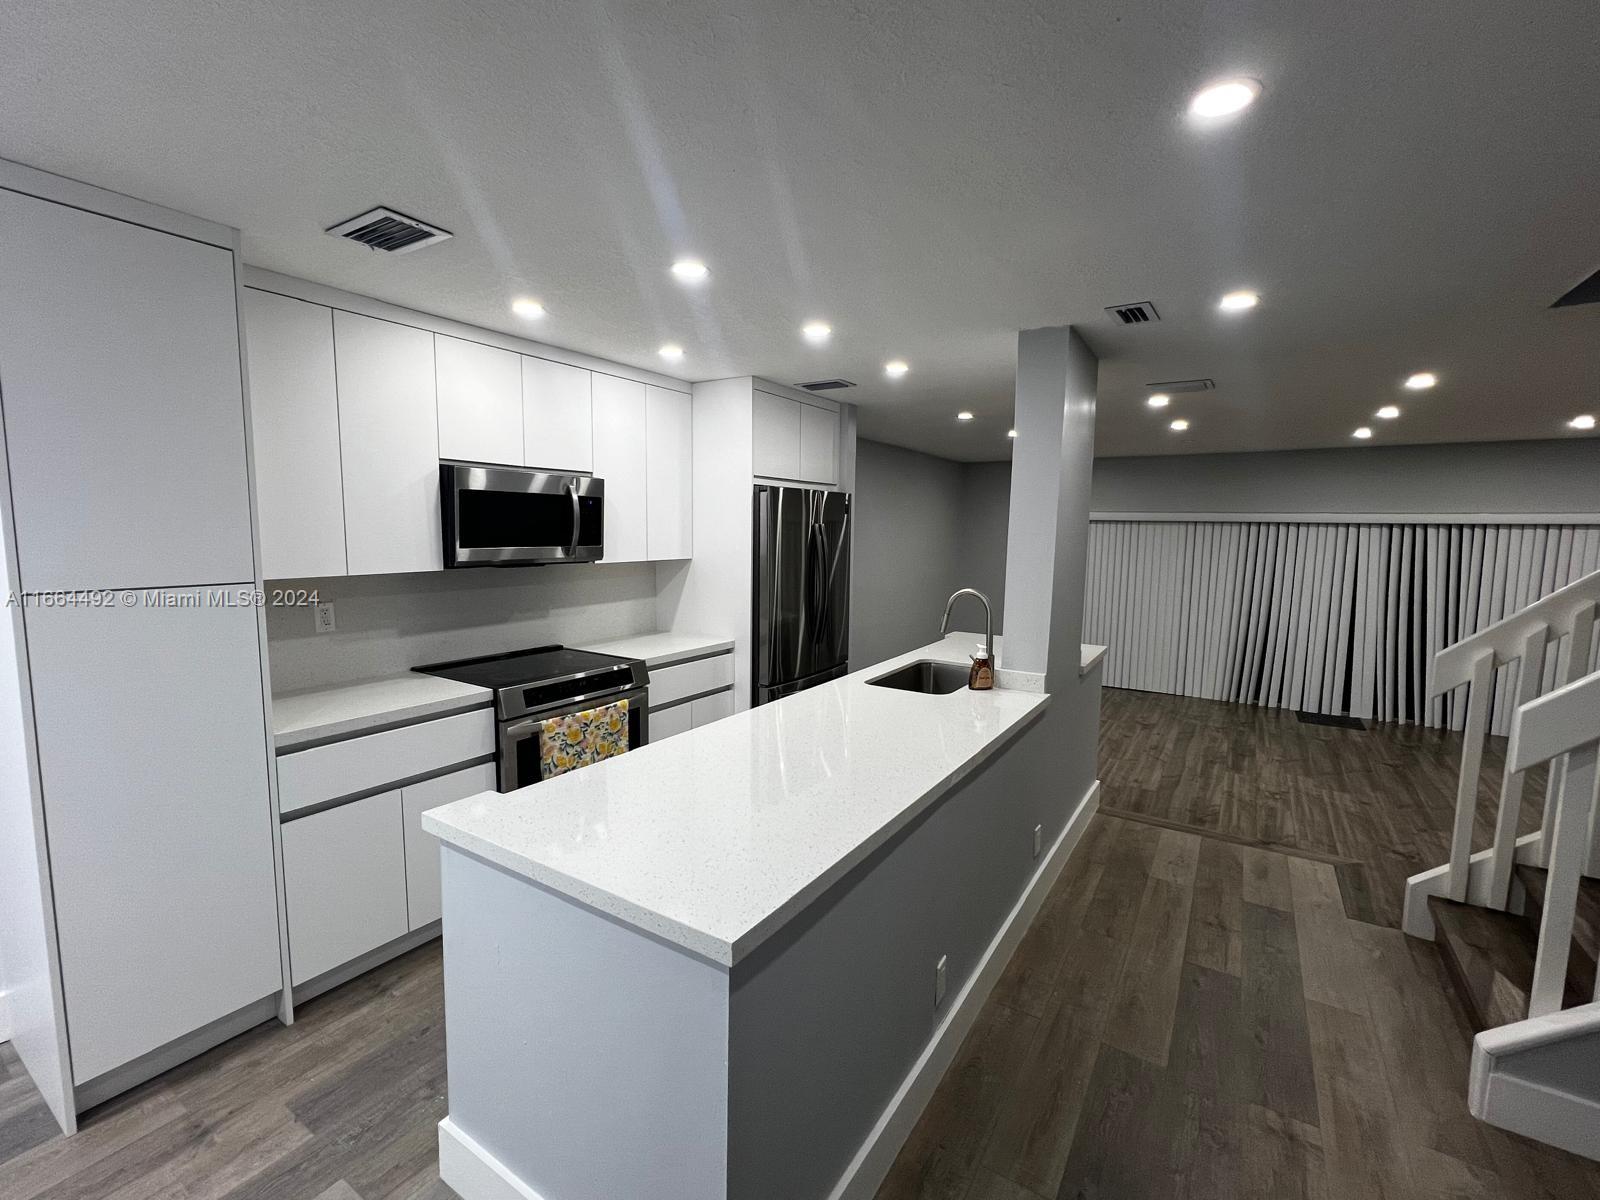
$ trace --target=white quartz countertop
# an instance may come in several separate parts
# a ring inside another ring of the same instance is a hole
[[[352,736],[425,718],[442,716],[492,704],[494,693],[486,688],[422,674],[405,674],[275,695],[272,702],[275,747],[281,753],[325,740]]]
[[[678,661],[731,651],[734,644],[732,639],[685,634],[665,633],[653,633],[606,641],[583,643],[582,649],[618,656],[643,660],[649,668]]]
[[[590,767],[509,794],[486,793],[425,812],[422,826],[442,841],[729,967],[1039,717],[1049,700],[1043,693],[962,690],[938,697],[871,686],[866,681],[919,657],[966,664],[971,634],[961,634],[768,705],[740,713]]]

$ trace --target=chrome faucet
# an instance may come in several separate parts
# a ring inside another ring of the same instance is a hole
[[[947,635],[949,631],[951,613],[955,603],[962,595],[969,595],[975,597],[982,603],[985,610],[985,652],[991,668],[995,667],[992,612],[989,600],[983,593],[971,588],[963,588],[952,594],[947,602],[941,626],[941,636]]]

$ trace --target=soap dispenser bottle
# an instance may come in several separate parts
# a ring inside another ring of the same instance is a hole
[[[979,644],[972,658],[968,686],[972,690],[992,690],[994,686],[994,671],[984,646]]]

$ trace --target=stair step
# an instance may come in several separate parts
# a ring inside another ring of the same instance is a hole
[[[1592,960],[1600,959],[1600,880],[1581,877],[1574,923],[1574,940]],[[1514,869],[1527,894],[1526,916],[1536,927],[1542,914],[1547,872],[1542,867],[1518,863]]]
[[[1445,963],[1463,1000],[1472,1027],[1478,1032],[1527,1018],[1537,944],[1537,927],[1519,915],[1456,902],[1435,896],[1429,902]],[[1569,960],[1564,1008],[1592,1001],[1596,961],[1576,946]]]

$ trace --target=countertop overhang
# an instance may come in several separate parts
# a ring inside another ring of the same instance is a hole
[[[599,764],[512,793],[485,793],[424,813],[422,826],[440,841],[729,968],[923,811],[989,760],[1041,716],[1050,699],[1045,693],[1004,690],[928,695],[872,686],[868,681],[917,658],[966,663],[970,633],[957,635],[760,708],[752,709]]]

